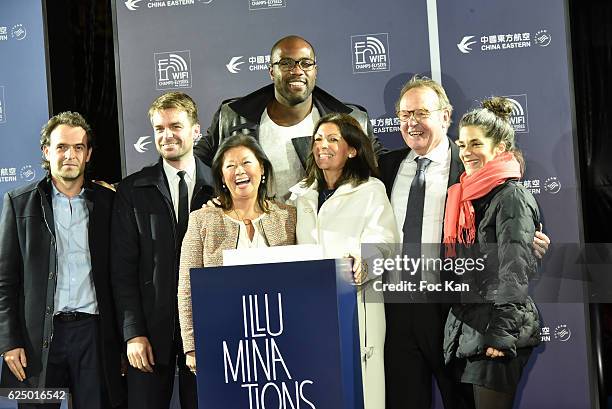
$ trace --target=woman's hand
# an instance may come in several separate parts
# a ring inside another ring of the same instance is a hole
[[[348,253],[347,257],[353,260],[352,267],[353,276],[355,284],[359,285],[363,283],[367,277],[368,273],[368,267],[366,262],[362,260],[360,256],[354,256]]]
[[[535,233],[532,245],[533,252],[536,257],[541,260],[544,256],[549,248],[550,242],[550,238],[542,232],[543,225],[540,222],[539,229]]]
[[[186,353],[186,365],[189,369],[195,376],[196,373],[196,364],[195,351],[191,351]]]
[[[504,357],[505,355],[503,351],[499,350],[496,349],[492,347],[488,347],[485,354],[486,354],[487,357],[493,358]]]

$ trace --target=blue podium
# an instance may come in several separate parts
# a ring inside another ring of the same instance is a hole
[[[258,409],[328,409],[363,409],[363,403],[355,289],[351,284],[351,274],[341,260],[318,260],[312,261],[192,269],[191,274],[192,297],[196,350],[199,409],[239,408]]]

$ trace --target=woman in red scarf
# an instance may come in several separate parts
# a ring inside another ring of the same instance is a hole
[[[514,131],[509,121],[512,105],[506,98],[494,97],[483,102],[482,107],[465,114],[459,124],[460,135],[457,143],[465,170],[459,182],[449,188],[444,225],[444,242],[447,247],[447,254],[452,255],[456,252],[463,257],[482,257],[486,262],[485,268],[465,275],[464,281],[470,284],[471,302],[453,305],[446,324],[444,347],[446,363],[452,363],[461,383],[472,385],[468,398],[474,398],[476,409],[493,408],[497,409],[512,408],[517,385],[534,346],[539,342],[539,315],[534,303],[527,294],[529,280],[536,272],[536,260],[531,250],[531,242],[539,222],[538,206],[532,195],[516,181],[522,176],[522,158],[514,143]]]

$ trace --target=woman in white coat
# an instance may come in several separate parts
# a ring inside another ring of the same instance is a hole
[[[383,295],[372,288],[375,276],[362,261],[361,244],[397,243],[399,239],[392,209],[386,194],[384,184],[374,177],[377,173],[376,161],[371,143],[356,120],[345,114],[330,114],[321,118],[315,127],[311,149],[307,165],[307,178],[291,189],[297,208],[298,216],[296,232],[298,244],[319,244],[323,247],[325,256],[331,258],[351,257],[353,261],[354,280],[358,287],[357,291],[363,389],[365,409],[384,409],[385,401],[384,358],[385,321]],[[390,255],[381,253],[381,258]]]

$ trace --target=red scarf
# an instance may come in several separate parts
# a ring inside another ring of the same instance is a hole
[[[443,242],[446,246],[446,256],[455,256],[455,244],[458,242],[465,245],[470,245],[474,243],[476,232],[474,208],[471,201],[483,197],[496,187],[502,184],[509,179],[517,179],[521,177],[520,165],[513,154],[508,152],[497,155],[494,159],[489,161],[480,169],[468,176],[465,172],[461,175],[459,183],[454,184],[448,189],[444,223],[444,237]]]

